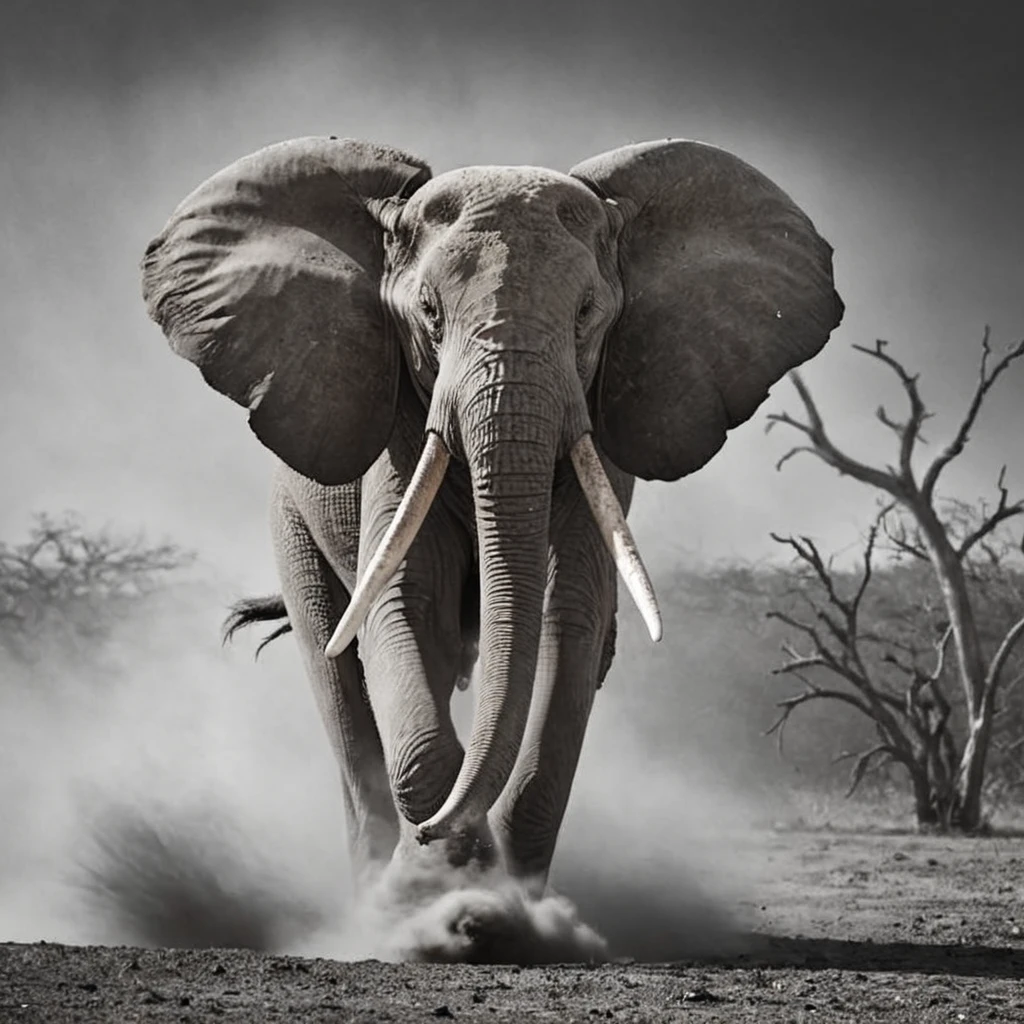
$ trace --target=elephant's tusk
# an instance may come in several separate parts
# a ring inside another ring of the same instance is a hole
[[[409,485],[392,521],[357,585],[346,610],[325,649],[326,657],[337,657],[346,649],[355,637],[373,603],[385,588],[405,557],[428,513],[446,472],[450,456],[439,436],[432,432],[427,435],[426,443]]]
[[[571,456],[581,487],[587,499],[606,545],[646,625],[652,641],[658,642],[662,636],[662,622],[654,590],[621,507],[604,470],[590,434],[583,435],[572,449]]]

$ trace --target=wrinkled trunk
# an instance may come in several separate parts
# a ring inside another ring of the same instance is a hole
[[[471,734],[460,773],[444,806],[419,829],[421,842],[437,838],[485,816],[502,791],[515,764],[529,712],[537,660],[546,579],[551,495],[555,459],[561,436],[565,403],[534,375],[532,383],[519,380],[507,388],[500,379],[463,392],[473,397],[456,410],[464,453],[472,479],[479,550],[481,618],[479,647],[480,683]]]

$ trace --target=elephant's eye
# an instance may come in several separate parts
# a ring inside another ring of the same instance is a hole
[[[435,296],[429,287],[425,286],[421,289],[420,298],[420,307],[432,339],[436,341],[440,337],[442,322],[440,310]]]
[[[576,317],[576,323],[577,329],[582,329],[586,323],[594,309],[594,295],[593,291],[589,289],[584,295],[579,305]]]

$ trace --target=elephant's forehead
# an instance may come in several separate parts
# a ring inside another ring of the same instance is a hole
[[[596,218],[600,211],[600,200],[581,182],[567,175],[544,168],[525,166],[472,166],[447,172],[429,181],[410,199],[410,210],[417,212],[427,223],[450,224],[463,217],[478,222],[492,218],[496,220],[528,218],[532,215],[558,215],[570,208],[575,218],[589,213]]]

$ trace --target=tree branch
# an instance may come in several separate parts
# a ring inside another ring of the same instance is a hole
[[[860,606],[873,572],[873,555],[878,533],[885,519],[895,506],[895,501],[881,507],[870,529],[866,540],[863,558],[863,570],[861,580],[851,604],[851,615],[855,627]]]
[[[768,424],[766,430],[770,430],[778,423],[792,427],[807,436],[812,445],[797,447],[786,453],[775,465],[779,470],[791,457],[800,452],[808,452],[817,456],[840,473],[881,489],[898,497],[904,494],[903,482],[897,474],[877,469],[849,456],[836,447],[825,431],[823,420],[807,387],[798,373],[792,371],[789,376],[803,403],[808,419],[806,423],[796,419],[787,413],[772,413],[767,416]]]
[[[921,490],[926,500],[931,500],[939,477],[945,467],[963,452],[986,395],[998,378],[1014,360],[1024,355],[1024,339],[1011,347],[989,372],[987,365],[991,353],[990,330],[986,324],[982,341],[982,352],[978,383],[967,411],[952,441],[934,460],[928,468],[922,481]]]
[[[978,526],[964,537],[956,550],[957,555],[962,561],[973,547],[994,531],[1004,521],[1024,513],[1024,501],[1018,501],[1012,504],[1008,503],[1008,490],[1005,484],[1006,465],[1000,469],[997,485],[1000,496],[996,509],[984,518]],[[989,550],[989,558],[994,560],[996,556]]]
[[[910,405],[910,415],[906,423],[899,423],[890,419],[882,406],[876,413],[879,420],[895,432],[900,441],[899,475],[907,481],[913,481],[912,460],[914,445],[920,437],[920,429],[924,421],[931,417],[922,400],[917,385],[918,375],[911,375],[899,361],[886,353],[887,341],[878,338],[874,349],[854,344],[854,349],[882,361],[896,373],[907,395]]]
[[[806,691],[778,702],[777,706],[782,709],[778,718],[762,735],[767,736],[776,735],[779,753],[783,754],[783,740],[785,727],[791,715],[796,708],[813,700],[826,699],[845,703],[856,708],[869,718],[875,720],[870,707],[852,694],[839,690],[825,689],[810,683],[804,678],[805,684],[809,687]]]
[[[953,629],[951,625],[947,625],[940,639],[936,644],[936,663],[929,677],[929,683],[933,685],[939,681],[944,670],[946,654],[948,650],[949,643],[953,635]]]
[[[823,560],[815,543],[810,537],[804,536],[797,538],[790,536],[783,536],[773,532],[769,534],[775,542],[792,548],[799,559],[809,566],[827,594],[829,601],[840,610],[845,612],[847,607],[837,592],[834,583],[831,572]],[[820,614],[820,609],[812,605],[816,613]]]
[[[908,539],[906,524],[901,518],[897,518],[897,527],[892,527],[888,519],[883,522],[882,527],[887,538],[898,553],[906,554],[918,560],[926,562],[930,561],[928,553],[924,546],[920,530],[915,530],[913,540]]]
[[[880,523],[893,507],[892,503],[881,508],[867,535],[863,557],[863,573],[852,599],[846,599],[839,592],[831,567],[831,560],[827,564],[811,537],[784,537],[774,532],[770,534],[773,540],[791,548],[799,559],[809,566],[815,577],[824,590],[830,604],[843,616],[843,625],[824,609],[819,607],[805,594],[801,595],[811,607],[819,621],[823,622],[839,647],[845,665],[853,664],[862,680],[858,685],[860,689],[871,689],[867,673],[858,649],[859,631],[858,619],[860,606],[873,573],[873,556]],[[828,655],[831,668],[839,661],[827,649],[815,630],[808,633],[818,650]],[[782,618],[779,614],[772,617]]]
[[[852,796],[864,778],[872,760],[881,754],[885,754],[889,760],[894,760],[905,764],[909,763],[904,754],[891,745],[884,743],[859,754],[845,753],[834,759],[833,763],[855,757],[857,759],[851,773],[851,783],[845,794],[845,798]]]
[[[1008,630],[991,661],[985,679],[985,694],[993,694],[998,685],[1001,674],[1015,646],[1024,634],[1024,616]]]

